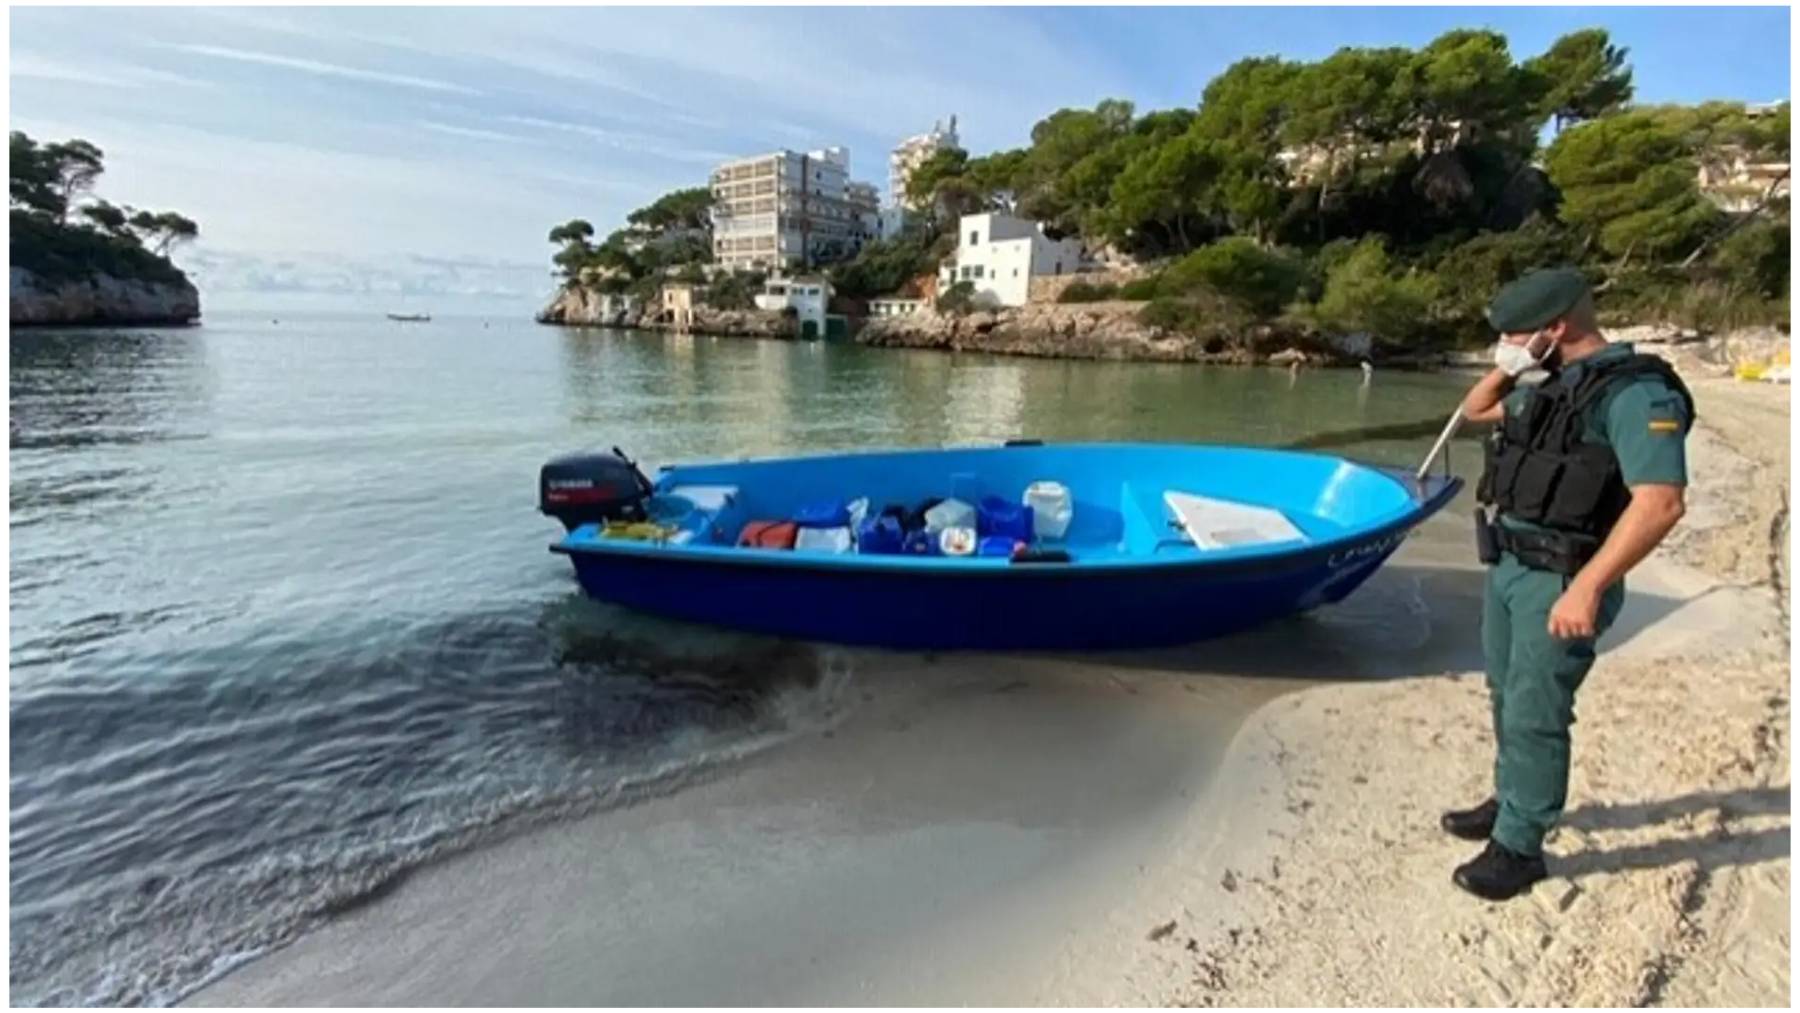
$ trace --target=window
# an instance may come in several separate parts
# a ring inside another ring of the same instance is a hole
[[[1060,275],[1061,273],[1062,263],[1060,260],[1055,262],[1053,274]]]
[[[965,280],[972,278],[972,267],[965,265],[960,268],[961,270],[960,277]]]
[[[984,266],[979,264],[973,266],[973,278],[980,279],[984,277]]]
[[[979,244],[979,230],[972,230],[969,235],[969,246],[975,246]]]

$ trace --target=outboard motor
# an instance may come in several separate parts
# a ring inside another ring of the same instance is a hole
[[[554,458],[542,466],[539,480],[540,512],[555,518],[570,532],[584,524],[612,521],[637,521],[646,518],[644,503],[653,490],[652,482],[616,446],[611,453],[581,453]]]

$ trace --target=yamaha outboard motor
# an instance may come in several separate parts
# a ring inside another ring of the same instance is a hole
[[[570,532],[584,524],[618,520],[629,521],[643,520],[646,516],[644,503],[653,490],[652,482],[616,446],[611,453],[583,453],[554,458],[541,467],[539,486],[541,512],[555,518]]]

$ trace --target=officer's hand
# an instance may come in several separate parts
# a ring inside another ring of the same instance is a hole
[[[1557,600],[1550,611],[1548,619],[1548,631],[1552,637],[1566,640],[1594,637],[1600,596],[1581,585],[1572,583]]]

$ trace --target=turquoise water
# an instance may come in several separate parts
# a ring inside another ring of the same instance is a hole
[[[1417,462],[1464,382],[1445,376],[1268,370],[1038,360],[554,328],[495,318],[396,324],[379,318],[224,315],[190,330],[17,332],[11,343],[12,990],[16,1003],[167,1003],[228,966],[388,888],[418,863],[530,821],[592,810],[779,738],[841,702],[831,660],[815,649],[651,622],[581,600],[564,561],[544,551],[559,529],[534,511],[536,467],[559,452],[619,444],[646,463],[874,446],[979,443],[1011,438],[1177,440],[1313,446],[1389,464]]]

